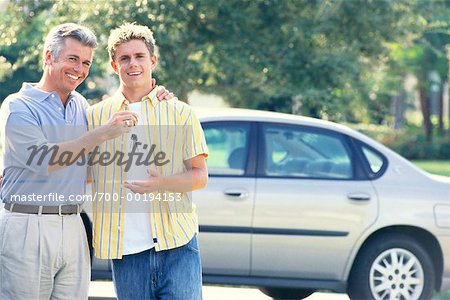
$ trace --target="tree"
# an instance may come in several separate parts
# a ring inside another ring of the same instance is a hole
[[[272,110],[291,111],[294,99],[301,99],[303,108],[301,113],[337,119],[356,119],[356,112],[347,107],[357,108],[362,106],[362,74],[386,51],[382,43],[403,33],[397,27],[408,7],[387,1],[369,1],[366,6],[354,1],[316,1],[312,2],[286,1],[228,1],[224,3],[219,1],[211,17],[210,26],[214,38],[210,59],[210,65],[214,65],[218,72],[214,72],[212,81],[217,83],[205,89],[225,96],[232,105]]]
[[[388,71],[385,78],[393,78],[395,75],[399,81],[409,74],[413,74],[417,78],[418,82],[417,91],[418,91],[423,121],[424,131],[428,142],[432,142],[433,130],[433,125],[431,117],[431,98],[436,91],[432,91],[438,86],[440,92],[436,95],[438,102],[438,131],[442,136],[444,129],[444,118],[442,109],[443,97],[443,91],[445,84],[448,80],[449,61],[446,55],[446,50],[450,42],[450,22],[448,18],[450,11],[450,2],[446,1],[418,1],[412,10],[416,19],[415,26],[403,41],[390,44],[390,52],[388,66]],[[398,88],[387,87],[384,91],[390,91],[398,96],[404,92]],[[433,82],[431,76],[435,78]]]
[[[222,95],[232,106],[291,112],[296,104],[300,107],[298,113],[335,120],[368,121],[375,116],[368,112],[368,107],[375,107],[381,112],[385,111],[386,103],[372,101],[368,96],[371,89],[372,74],[387,55],[386,42],[397,40],[405,36],[411,26],[415,1],[366,0],[363,4],[357,1],[325,0],[308,1],[286,0],[181,0],[91,1],[39,0],[17,0],[10,2],[6,12],[2,13],[2,41],[0,45],[0,73],[3,66],[13,66],[0,79],[1,88],[0,99],[17,88],[18,81],[36,80],[39,71],[36,47],[50,27],[58,23],[70,21],[82,23],[94,29],[98,36],[100,44],[90,76],[80,91],[89,96],[99,98],[103,92],[99,84],[90,84],[100,77],[108,77],[111,73],[105,47],[110,30],[128,20],[147,25],[154,30],[160,50],[159,69],[154,76],[182,99],[187,99],[188,92],[196,90]]]

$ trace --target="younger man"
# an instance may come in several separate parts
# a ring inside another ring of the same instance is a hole
[[[152,88],[152,74],[157,62],[155,41],[152,32],[148,27],[132,24],[125,24],[111,32],[108,43],[111,65],[120,80],[120,87],[115,95],[90,108],[87,113],[89,129],[94,130],[105,123],[111,114],[121,111],[132,111],[138,115],[138,125],[130,133],[100,145],[100,152],[113,152],[117,150],[129,152],[128,160],[106,165],[93,166],[93,194],[98,196],[94,206],[94,245],[96,256],[103,259],[113,259],[113,277],[118,299],[201,299],[201,268],[197,237],[198,226],[196,213],[188,192],[205,187],[208,177],[206,163],[207,147],[201,126],[192,108],[182,102],[173,100],[158,102],[155,97],[159,87]],[[147,157],[146,163],[141,163]]]

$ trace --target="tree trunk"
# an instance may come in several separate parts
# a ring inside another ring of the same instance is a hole
[[[189,91],[186,89],[183,89],[179,90],[179,91],[178,95],[175,95],[179,100],[184,102],[188,104],[189,104],[188,95]]]
[[[398,94],[392,97],[393,107],[394,113],[393,111],[394,116],[393,129],[396,130],[401,129],[404,125],[404,116],[405,104],[404,106],[405,100],[405,92],[403,88],[398,89]]]
[[[448,80],[444,83],[443,87],[444,93],[443,99],[445,103],[444,107],[444,111],[443,116],[444,114],[444,120],[446,120],[447,125],[447,129],[446,134],[449,135],[450,135],[450,85]],[[450,46],[449,48],[449,54],[450,52]]]
[[[446,85],[442,84],[438,96],[438,132],[439,136],[443,136],[444,134],[444,110],[443,112],[444,107],[443,98],[444,94],[443,91],[445,86]]]
[[[429,100],[426,91],[424,87],[420,87],[419,90],[419,95],[424,124],[425,134],[427,142],[432,142],[432,125],[430,117],[430,113]]]

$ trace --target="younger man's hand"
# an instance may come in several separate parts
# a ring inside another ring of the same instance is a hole
[[[135,193],[141,194],[150,193],[158,190],[161,187],[159,186],[160,182],[159,181],[160,177],[157,171],[149,168],[147,171],[148,175],[148,179],[146,180],[142,180],[126,181],[124,182],[124,186],[125,188],[130,190]]]

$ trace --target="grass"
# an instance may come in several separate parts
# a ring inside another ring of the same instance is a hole
[[[411,161],[419,167],[428,172],[434,174],[450,177],[450,160],[414,160],[416,161]]]
[[[448,291],[447,291],[439,293],[435,293],[433,296],[433,300],[449,300],[450,298],[450,290]]]

